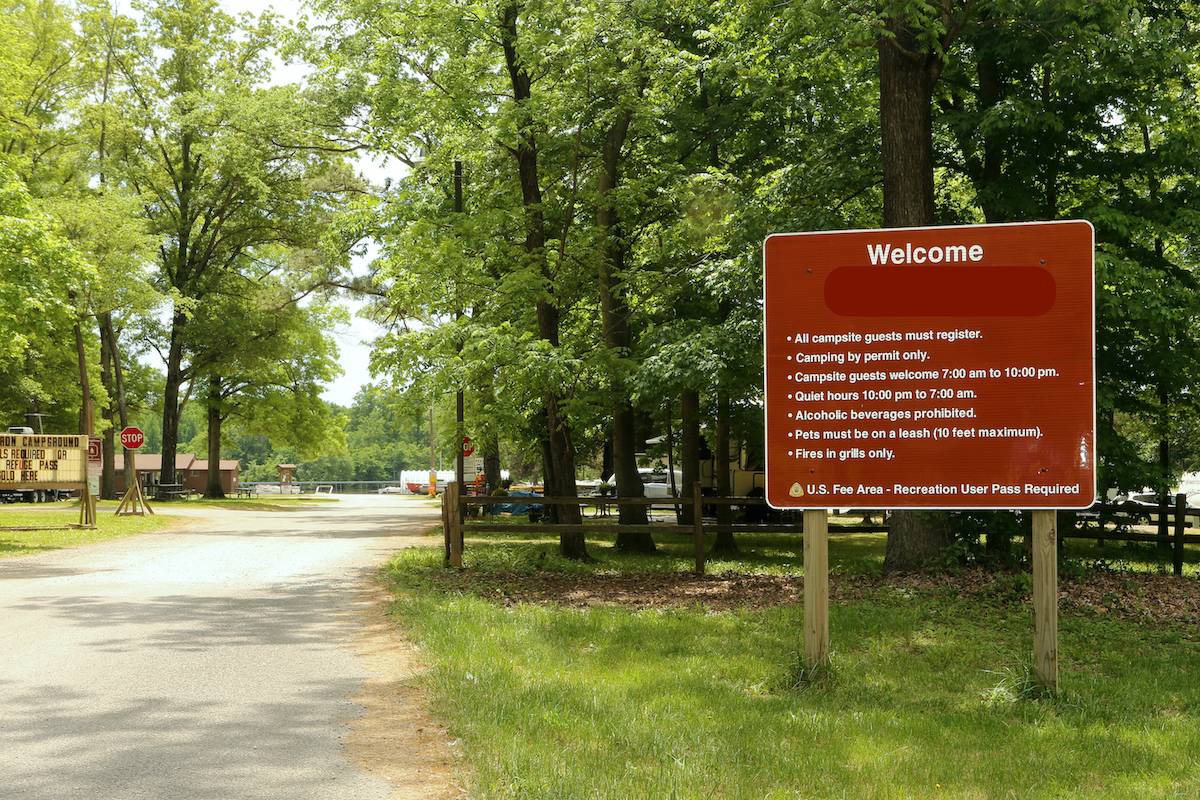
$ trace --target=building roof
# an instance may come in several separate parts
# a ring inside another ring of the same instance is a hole
[[[240,471],[240,461],[233,459],[221,459],[219,463],[219,471]],[[190,467],[191,470],[207,471],[209,464],[208,460],[197,459]]]
[[[195,470],[204,471],[208,469],[208,459],[198,459],[194,453],[180,453],[176,455],[175,464],[176,471]],[[143,472],[160,472],[162,468],[162,455],[158,453],[146,453],[138,452],[135,461],[136,470]],[[240,471],[240,461],[232,459],[220,459],[219,471]],[[124,453],[116,453],[115,458],[115,469],[124,470]]]
[[[137,452],[135,460],[136,469],[140,471],[162,471],[162,455],[158,453],[149,453]],[[175,459],[175,470],[188,470],[196,459],[195,453],[177,453]],[[115,469],[124,469],[124,454],[118,451],[115,455]]]

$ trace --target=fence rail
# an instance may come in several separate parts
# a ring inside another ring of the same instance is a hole
[[[558,497],[492,495],[488,496],[464,496],[456,483],[448,483],[442,498],[442,515],[446,561],[452,566],[461,568],[466,529],[481,533],[512,532],[514,525],[468,519],[468,507],[490,508],[501,505],[538,506],[566,506],[607,508],[691,505],[692,523],[651,523],[647,524],[530,522],[519,529],[549,534],[692,533],[694,545],[694,571],[702,575],[705,567],[704,532],[733,533],[803,533],[802,519],[750,524],[705,520],[704,508],[714,506],[762,507],[767,504],[762,497],[718,497],[702,495],[699,485],[694,486],[691,498],[627,498],[602,496]],[[1187,507],[1185,495],[1176,495],[1174,507],[1152,506],[1129,504],[1098,504],[1083,512],[1071,512],[1084,528],[1060,527],[1060,538],[1156,543],[1172,549],[1174,575],[1182,575],[1184,544],[1200,544],[1200,534],[1184,532],[1189,527],[1187,517],[1200,518],[1200,508]],[[886,532],[887,526],[866,524],[848,525],[829,524],[829,533]],[[1142,520],[1160,526],[1157,534],[1105,529],[1108,524],[1136,524]],[[1093,531],[1086,528],[1090,522],[1097,526]],[[1168,529],[1173,529],[1168,537],[1163,535]]]
[[[706,560],[704,537],[706,531],[724,533],[802,533],[802,519],[760,523],[739,523],[705,521],[704,508],[712,506],[766,507],[766,500],[760,497],[725,497],[703,496],[697,483],[690,498],[615,497],[597,496],[568,497],[514,496],[501,495],[483,496],[462,495],[457,483],[449,483],[443,495],[442,512],[446,560],[452,566],[461,568],[466,529],[482,533],[511,532],[515,526],[467,519],[466,509],[471,506],[485,508],[501,505],[540,506],[566,506],[608,508],[635,507],[691,507],[692,523],[619,524],[615,523],[530,523],[519,528],[549,534],[692,533],[694,569],[697,574],[703,574]],[[830,533],[883,532],[887,527],[870,525],[829,525]]]

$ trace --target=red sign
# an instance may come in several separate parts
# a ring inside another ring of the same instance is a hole
[[[98,464],[102,463],[102,441],[99,437],[89,436],[87,454],[89,464]]]
[[[141,448],[146,440],[142,430],[133,426],[129,426],[122,430],[120,437],[121,444],[127,449],[135,450]]]
[[[475,448],[471,439],[469,436],[463,436],[463,457],[469,457],[475,453]]]
[[[765,387],[767,499],[776,508],[1083,508],[1095,502],[1095,370],[1093,229],[1086,221],[771,235],[764,244]]]

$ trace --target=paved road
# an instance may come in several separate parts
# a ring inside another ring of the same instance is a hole
[[[342,748],[349,721],[362,711],[349,699],[363,682],[366,668],[353,643],[366,575],[391,552],[410,543],[435,520],[436,510],[398,497],[360,497],[303,511],[253,512],[180,510],[199,515],[185,531],[142,536],[0,563],[0,799],[26,799],[277,800],[371,800],[390,797],[390,785],[355,766]]]

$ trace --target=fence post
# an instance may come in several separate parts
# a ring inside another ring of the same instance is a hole
[[[1034,669],[1037,683],[1055,693],[1058,689],[1057,658],[1057,602],[1058,598],[1057,563],[1057,512],[1052,510],[1033,510],[1032,515],[1032,526],[1033,598],[1035,625]]]
[[[1174,576],[1182,576],[1183,570],[1184,542],[1184,534],[1186,519],[1186,512],[1187,498],[1184,493],[1176,494],[1173,563]]]
[[[702,495],[699,481],[693,483],[693,541],[694,545],[695,573],[702,576],[705,571],[705,550],[702,515]]]
[[[827,666],[829,659],[828,595],[829,589],[828,564],[828,512],[823,509],[806,509],[803,514],[804,614],[805,664],[810,669],[819,669]]]
[[[447,506],[449,511],[450,529],[450,565],[454,568],[462,568],[463,536],[460,497],[459,498],[460,487],[456,480],[455,482],[448,482],[444,493],[447,497]]]

